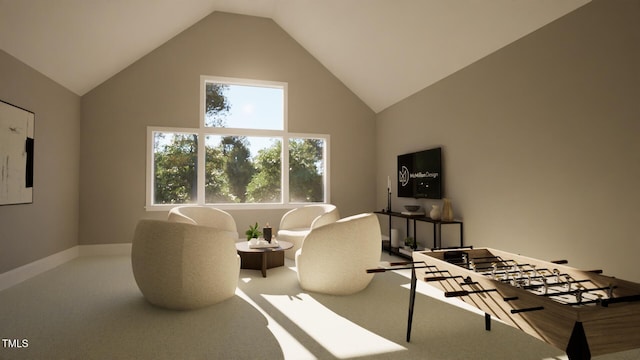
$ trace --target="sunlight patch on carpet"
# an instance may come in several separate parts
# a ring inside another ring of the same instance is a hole
[[[407,350],[406,348],[373,333],[363,328],[343,317],[338,315],[307,294],[302,293],[292,297],[280,295],[263,295],[263,297],[327,350],[336,357],[341,359],[385,353]]]
[[[285,359],[315,360],[317,358],[312,354],[266,312],[259,306],[247,295],[237,287],[236,291],[236,295],[243,299],[261,313],[267,319],[268,323],[267,327],[272,333],[282,349]]]
[[[449,304],[466,310],[480,315],[485,314],[480,310],[473,306],[468,304],[462,300],[457,298],[449,298],[445,297],[443,291],[422,281],[418,281],[416,285],[416,293],[424,295]],[[406,277],[410,281],[411,277],[411,270],[405,270],[394,270],[393,272],[399,275]],[[407,284],[401,286],[409,290],[410,288],[410,282],[407,283]]]

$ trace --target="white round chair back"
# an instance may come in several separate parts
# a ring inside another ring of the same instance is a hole
[[[284,214],[281,220],[277,235],[278,239],[290,242],[294,245],[291,249],[285,251],[286,258],[294,259],[296,251],[300,248],[305,237],[312,229],[337,221],[340,217],[338,209],[335,205],[327,204],[315,204],[293,209]]]
[[[376,215],[370,213],[351,216],[311,230],[305,239],[295,258],[300,286],[305,290],[336,295],[345,295],[358,292],[366,288],[373,278],[373,274],[368,274],[365,270],[377,267],[380,261],[381,253],[381,235],[379,222]]]
[[[231,232],[235,242],[238,240],[238,234],[236,224],[234,218],[228,213],[220,209],[210,207],[202,206],[185,205],[172,208],[169,212],[168,217],[168,221],[186,223],[210,227]]]
[[[157,220],[141,220],[137,225],[132,244],[131,259],[134,278],[144,297],[151,303],[160,307],[179,310],[194,309],[214,304],[234,296],[237,287],[240,269],[240,259],[235,248],[234,241],[228,231],[190,224]]]

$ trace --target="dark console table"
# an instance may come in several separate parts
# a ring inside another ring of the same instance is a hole
[[[457,220],[447,221],[431,219],[430,217],[421,215],[409,215],[398,212],[379,211],[375,211],[376,214],[385,215],[389,217],[389,237],[391,237],[392,219],[393,217],[406,219],[406,232],[408,237],[410,233],[410,224],[413,223],[413,229],[414,245],[417,241],[416,226],[417,221],[432,223],[433,225],[433,249],[442,248],[441,235],[441,231],[442,225],[458,225],[460,229],[460,247],[464,247],[463,232],[463,222]],[[391,248],[391,243],[389,240],[389,245],[382,247],[391,254],[407,257],[407,255],[400,252],[398,248]]]

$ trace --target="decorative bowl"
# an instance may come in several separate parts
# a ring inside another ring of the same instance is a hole
[[[415,212],[419,210],[420,209],[420,205],[405,205],[404,207],[407,211],[411,212]]]

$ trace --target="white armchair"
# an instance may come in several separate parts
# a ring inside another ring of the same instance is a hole
[[[340,218],[338,210],[336,206],[329,204],[321,204],[317,205],[309,205],[299,208],[292,209],[283,215],[277,234],[277,239],[291,242],[294,246],[290,249],[285,251],[285,256],[290,259],[294,259],[296,251],[301,247],[304,239],[311,229],[319,227],[336,221]]]
[[[234,296],[237,286],[240,269],[240,259],[229,232],[208,227],[182,223],[157,220],[141,220],[137,225],[132,243],[131,258],[133,274],[137,285],[148,302],[160,307],[179,310],[195,309],[214,304]],[[223,239],[223,241],[210,241],[213,239]]]
[[[376,268],[380,262],[381,252],[381,237],[380,228],[377,216],[369,213],[351,216],[321,227],[312,229],[297,252],[295,258],[299,283],[304,290],[335,295],[346,295],[358,292],[366,288],[374,276],[365,272],[367,269]]]
[[[229,232],[233,238],[234,242],[238,241],[238,236],[237,227],[234,218],[228,213],[222,210],[214,208],[202,206],[185,205],[172,208],[169,212],[168,217],[168,221],[192,224],[210,227]]]

